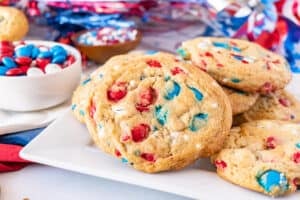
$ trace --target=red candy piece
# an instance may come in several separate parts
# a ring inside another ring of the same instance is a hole
[[[37,66],[44,71],[45,66],[50,63],[50,59],[40,58],[38,58],[34,61],[36,61],[36,66]]]
[[[0,46],[13,46],[12,42],[8,41],[0,41]]]
[[[285,107],[289,107],[290,105],[290,103],[288,99],[280,98],[278,99],[280,100],[278,100],[281,105]]]
[[[249,64],[249,62],[245,60],[242,60],[242,63],[247,64]]]
[[[122,156],[121,155],[120,151],[117,149],[115,149],[115,155],[118,157]]]
[[[14,49],[12,46],[0,46],[0,52],[3,53],[13,53]]]
[[[151,87],[147,89],[140,92],[138,102],[136,105],[136,109],[141,112],[150,110],[149,109],[148,106],[149,106],[155,102],[157,97],[156,90]]]
[[[217,67],[224,67],[224,65],[220,63],[219,64],[218,62]]]
[[[124,142],[128,141],[130,138],[130,136],[128,135],[123,135],[122,137],[121,135],[121,140]]]
[[[66,66],[70,65],[74,63],[76,59],[75,58],[73,55],[68,55],[66,63]]]
[[[209,52],[205,52],[205,56],[210,57],[214,57],[212,56],[214,55]]]
[[[276,141],[274,137],[270,136],[271,137],[266,138],[266,148],[269,149],[274,149],[276,146]]]
[[[118,101],[125,97],[127,93],[127,84],[124,82],[119,82],[114,84],[108,89],[107,94],[107,98],[111,101],[117,102]]]
[[[294,181],[292,181],[295,186],[300,186],[300,176],[299,178],[297,177],[292,180]]]
[[[149,131],[150,133],[150,129],[149,125],[141,123],[142,124],[140,124],[136,126],[131,129],[131,136],[133,141],[136,142],[141,142],[148,137]]]
[[[16,59],[15,57],[15,62],[20,65],[30,65],[32,61],[33,60],[29,57],[17,57]]]
[[[155,162],[155,158],[153,154],[151,153],[142,153],[141,156],[142,158],[150,162]]]
[[[300,162],[300,152],[295,152],[293,155],[293,161],[297,164],[299,164]]]
[[[96,106],[94,101],[92,101],[91,104],[89,111],[89,116],[92,118],[94,118],[94,115],[96,111]]]
[[[264,93],[269,93],[274,91],[277,89],[269,82],[265,82],[263,86],[261,87],[261,91],[266,92]]]
[[[28,69],[31,67],[27,66],[20,66],[19,69],[22,70],[24,74],[26,74]]]
[[[185,73],[182,69],[178,67],[175,67],[172,69],[171,70],[172,75],[180,74],[181,73]]]
[[[10,70],[6,71],[6,75],[9,76],[14,76],[23,75],[24,73],[24,71],[18,68],[11,68],[13,69],[8,69]]]
[[[151,60],[146,61],[146,62],[150,67],[161,68],[162,67],[160,63],[161,62],[159,62],[156,60],[151,59]]]
[[[216,160],[215,163],[216,167],[223,170],[224,169],[228,166],[227,165],[225,161],[221,160]]]

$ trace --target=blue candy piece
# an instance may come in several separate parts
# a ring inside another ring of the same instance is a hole
[[[201,101],[203,98],[203,94],[197,89],[193,87],[187,86],[194,94],[195,98],[199,101]]]
[[[0,76],[5,76],[6,75],[6,71],[10,70],[9,69],[3,66],[0,66]]]
[[[241,80],[237,78],[233,78],[232,77],[231,82],[236,83],[242,82],[241,81]]]
[[[57,64],[61,64],[64,63],[67,57],[64,55],[58,55],[60,56],[53,57],[52,62],[53,63]]]
[[[31,56],[33,47],[31,45],[28,45],[21,47],[16,50],[15,49],[15,53],[16,57],[29,57]]]
[[[85,85],[91,81],[91,78],[90,77],[86,79],[80,84],[84,86]]]
[[[40,58],[51,58],[52,57],[52,53],[49,51],[43,51],[39,53],[37,57]]]
[[[31,58],[34,59],[36,59],[38,56],[40,52],[39,48],[35,46],[32,48],[31,54]]]
[[[67,52],[62,46],[56,45],[54,46],[49,50],[52,52],[54,58],[55,57],[61,55],[67,56]]]
[[[67,52],[65,51],[55,51],[52,53],[53,57],[62,56],[68,57],[67,56]]]
[[[71,109],[73,111],[76,109],[77,105],[76,104],[72,104]]]
[[[177,54],[179,54],[182,58],[186,59],[189,58],[189,53],[185,50],[183,48],[179,48],[176,50]]]
[[[2,63],[3,63],[5,67],[9,68],[13,68],[17,67],[17,65],[13,59],[9,57],[3,57],[2,59]]]
[[[125,158],[121,158],[122,163],[128,163],[128,160]]]
[[[195,115],[194,115],[189,126],[189,129],[194,132],[197,131],[206,124],[208,118],[208,114],[204,113],[199,113]]]
[[[277,194],[277,195],[284,194],[287,190],[289,186],[288,183],[288,181],[285,175],[279,171],[270,169],[271,170],[267,170],[257,176],[256,179],[258,183],[265,191],[269,193],[273,191],[274,190],[279,190]]]
[[[300,149],[300,142],[295,145],[295,146]]]
[[[243,60],[244,57],[240,55],[233,55],[233,56],[235,59],[240,61]]]
[[[160,105],[159,105],[155,107],[155,116],[157,120],[160,123],[158,124],[164,125],[167,121],[167,119],[168,111]]]
[[[237,47],[232,47],[232,50],[237,52],[241,52],[241,49]]]
[[[62,51],[66,52],[66,51],[62,46],[58,45],[54,45],[54,46],[50,48],[50,51],[53,53],[57,51],[59,51],[64,52]]]
[[[167,100],[171,100],[175,98],[175,97],[179,95],[181,88],[179,84],[177,82],[173,81],[171,82],[172,84],[171,88],[168,89],[168,87],[164,96],[164,98]]]
[[[79,110],[79,114],[82,116],[86,115],[84,114],[86,113],[82,110]]]
[[[230,49],[230,47],[228,43],[217,42],[213,42],[213,45],[216,47],[227,49]]]

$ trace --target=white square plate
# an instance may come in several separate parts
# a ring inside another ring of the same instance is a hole
[[[124,164],[119,160],[102,152],[93,146],[87,130],[84,125],[80,124],[72,115],[70,110],[64,116],[53,123],[23,149],[20,154],[24,159],[52,166],[74,171],[99,177],[127,183],[163,191],[203,200],[223,199],[238,200],[244,199],[251,200],[270,200],[270,197],[245,189],[227,182],[218,177],[214,171],[208,160],[199,160],[195,165],[183,170],[172,172],[168,172],[156,174],[147,174],[134,170],[130,165]],[[300,190],[296,193],[279,199],[290,200],[299,200],[300,196]],[[298,83],[289,88],[297,92]]]

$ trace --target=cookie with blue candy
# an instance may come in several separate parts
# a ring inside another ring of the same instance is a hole
[[[213,156],[212,160],[216,166],[218,175],[231,183],[259,192],[272,196],[280,196],[295,192],[300,185],[300,125],[289,122],[266,120],[245,123],[237,127],[232,128],[223,148],[217,155]]]
[[[92,74],[89,82],[78,87],[90,87],[91,91],[86,94],[79,89],[74,95],[74,107],[81,108],[83,119],[96,145],[104,151],[117,157],[123,162],[131,164],[134,168],[145,172],[152,173],[163,171],[181,169],[192,163],[199,158],[211,156],[221,149],[231,126],[232,120],[232,113],[230,103],[228,98],[220,86],[208,75],[190,64],[181,61],[171,54],[157,52],[146,55],[141,54],[123,55],[112,58],[103,66]],[[76,117],[80,111],[75,108],[74,110]],[[78,107],[78,102],[83,104]],[[78,100],[78,96],[83,97]]]
[[[225,38],[200,37],[183,42],[177,52],[186,60],[190,60],[200,69],[208,73],[222,85],[242,91],[253,93],[255,92],[265,94],[284,88],[289,82],[291,78],[291,73],[287,62],[283,57],[270,51],[255,43],[244,40]]]

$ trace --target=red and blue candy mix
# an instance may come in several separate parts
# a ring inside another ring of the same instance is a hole
[[[27,44],[24,42],[20,42],[16,44],[6,41],[0,41],[0,76],[21,76],[25,75],[30,76],[34,76],[53,73],[58,72],[67,67],[75,62],[75,57],[67,52],[63,47],[59,45],[55,45],[51,47],[45,46],[43,45]]]
[[[121,28],[106,27],[96,30],[92,30],[87,32],[83,34],[78,37],[78,41],[80,44],[89,45],[109,45],[121,43],[128,41],[132,41],[136,39],[137,34],[137,30],[132,28]]]

